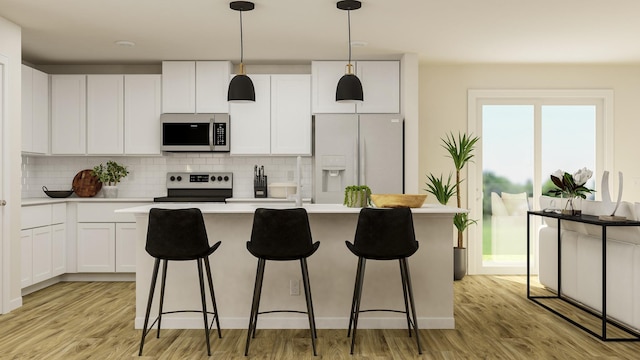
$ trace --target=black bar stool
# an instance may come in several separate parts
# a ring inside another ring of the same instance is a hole
[[[359,313],[363,312],[378,311],[388,311],[406,314],[408,330],[411,338],[411,327],[414,331],[419,354],[422,353],[408,262],[408,258],[418,250],[418,243],[415,239],[411,210],[409,208],[383,209],[363,208],[359,215],[354,242],[345,241],[349,250],[358,257],[358,263],[348,331],[348,337],[351,336],[351,330],[353,325],[353,333],[350,353],[353,354]],[[360,310],[361,298],[364,279],[365,265],[367,259],[376,260],[399,260],[405,307],[405,311],[381,309]]]
[[[258,315],[268,313],[290,312],[308,314],[314,357],[316,353],[315,338],[317,338],[311,293],[306,258],[312,255],[319,248],[320,242],[313,243],[307,213],[304,208],[288,209],[268,209],[260,208],[255,211],[251,239],[247,243],[247,250],[258,259],[258,263],[245,351],[247,357],[251,338],[255,338]],[[295,260],[300,260],[307,310],[306,312],[289,310],[280,310],[259,312],[259,306],[266,260],[284,261]]]
[[[209,245],[205,226],[201,211],[197,208],[172,210],[154,208],[150,210],[149,217],[146,245],[145,249],[155,260],[139,352],[141,357],[146,336],[157,322],[157,338],[160,337],[162,315],[166,314],[190,312],[199,312],[203,313],[205,336],[208,355],[211,355],[209,335],[215,319],[219,339],[221,335],[218,313],[212,281],[210,265],[208,257],[221,245],[220,240],[212,246]],[[197,260],[197,264],[202,306],[202,310],[184,310],[163,312],[163,304],[168,260],[177,261]],[[160,299],[158,316],[151,325],[147,327],[152,304],[159,267],[161,259],[163,264]],[[203,260],[205,266],[210,294],[213,306],[213,312],[207,312],[202,265]],[[212,314],[213,318],[210,326],[208,322],[208,314]]]

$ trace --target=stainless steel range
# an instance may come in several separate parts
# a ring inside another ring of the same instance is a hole
[[[173,172],[167,174],[166,180],[167,188],[167,196],[154,198],[154,202],[225,202],[225,199],[233,197],[233,174],[230,172]]]

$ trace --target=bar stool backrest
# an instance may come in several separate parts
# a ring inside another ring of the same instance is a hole
[[[247,244],[247,248],[251,254],[259,258],[263,258],[269,260],[294,260],[310,256],[318,247],[319,243],[313,244],[312,239],[307,212],[304,208],[281,209],[273,209],[259,208],[255,210],[251,238]]]
[[[353,246],[350,248],[356,255],[371,259],[384,260],[405,258],[410,256],[418,250],[418,242],[416,241],[411,210],[407,208],[379,209],[371,208],[363,208],[359,215]]]
[[[149,218],[145,250],[152,256],[156,258],[170,260],[192,260],[204,257],[211,251],[202,214],[200,210],[196,208],[182,209],[168,209],[152,208],[149,214]]]

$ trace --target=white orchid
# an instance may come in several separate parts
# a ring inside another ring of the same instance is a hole
[[[573,175],[574,181],[576,185],[581,186],[585,184],[591,177],[593,174],[593,172],[585,167],[581,169],[580,169]]]
[[[548,190],[548,194],[555,196],[578,197],[585,199],[587,194],[589,194],[595,190],[584,187],[585,183],[590,179],[593,174],[593,172],[585,167],[575,172],[573,175],[562,170],[558,170],[551,174],[551,181],[558,187],[555,189]]]

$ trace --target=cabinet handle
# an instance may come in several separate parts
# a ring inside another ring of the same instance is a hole
[[[0,206],[5,206],[6,205],[6,201],[4,200],[0,200]]]

